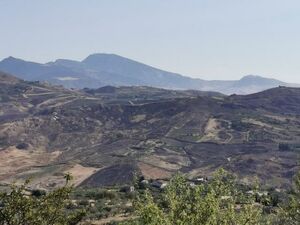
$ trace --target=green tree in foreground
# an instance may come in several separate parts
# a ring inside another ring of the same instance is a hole
[[[223,170],[219,170],[209,182],[199,185],[193,186],[181,175],[177,175],[173,177],[161,195],[156,196],[146,189],[145,193],[138,196],[134,203],[136,211],[132,221],[121,223],[129,225],[261,225],[269,224],[278,225],[296,225],[300,224],[300,172],[295,176],[294,188],[289,197],[284,203],[279,205],[279,210],[274,209],[276,213],[264,214],[262,209],[262,205],[255,202],[255,196],[251,195],[245,195],[241,189],[237,185],[235,177]],[[69,183],[72,177],[68,174],[65,176],[66,182],[65,186],[48,193],[40,191],[32,195],[26,194],[26,187],[27,183],[21,186],[12,186],[10,192],[0,193],[0,225],[74,225],[79,223],[85,215],[85,211],[71,210],[67,209],[70,203],[69,197],[73,188]]]
[[[69,203],[70,205],[69,196],[73,186],[67,185],[71,178],[70,175],[66,175],[66,185],[51,192],[40,196],[28,195],[25,194],[26,190],[26,185],[28,185],[28,182],[21,186],[12,185],[10,192],[0,193],[0,225],[71,225],[79,223],[82,219],[85,213],[82,211],[75,211],[71,212],[66,209]]]
[[[148,191],[144,195],[139,197],[135,204],[137,212],[137,219],[127,224],[146,225],[248,225],[269,224],[268,221],[263,221],[263,214],[261,206],[255,203],[254,199],[249,196],[245,196],[237,189],[234,177],[223,170],[219,170],[211,181],[206,184],[191,186],[182,175],[176,175],[170,182],[163,194],[163,199],[159,200],[154,200],[153,196]]]
[[[300,172],[298,172],[294,179],[294,187],[290,196],[286,204],[285,204],[281,207],[280,212],[278,219],[279,220],[278,224],[293,225],[299,225],[300,223]]]

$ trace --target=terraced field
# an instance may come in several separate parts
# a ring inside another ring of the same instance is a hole
[[[0,182],[4,184],[16,179],[21,182],[28,176],[35,177],[34,185],[48,189],[61,184],[61,175],[65,172],[72,172],[75,176],[75,185],[98,186],[116,185],[131,182],[132,173],[136,171],[148,178],[163,179],[178,171],[184,172],[191,177],[208,177],[216,168],[223,167],[236,173],[243,182],[251,182],[257,175],[265,185],[288,186],[294,173],[298,168],[300,137],[300,89],[280,87],[252,95],[240,96],[225,96],[220,94],[192,91],[173,91],[144,87],[107,87],[95,90],[72,90],[37,82],[26,82],[4,73],[0,73]]]

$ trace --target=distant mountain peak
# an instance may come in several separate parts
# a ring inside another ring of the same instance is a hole
[[[283,82],[272,78],[268,78],[256,75],[248,75],[241,78],[241,79],[236,82],[235,86],[245,87],[246,86],[258,86],[265,87],[261,90],[266,89],[279,86],[280,85],[285,85],[287,84]]]
[[[26,61],[22,59],[11,56],[10,56],[6,58],[4,58],[1,62],[0,60],[0,64],[9,64],[9,65],[13,64],[12,67],[14,64],[19,65],[34,64],[44,65],[42,64],[30,61]],[[10,71],[6,71],[4,72],[12,73],[13,75],[17,75],[19,74],[14,74],[12,70],[12,72]]]
[[[96,60],[107,59],[111,58],[126,59],[126,58],[115,54],[109,53],[95,53],[91,54],[88,56],[83,60],[81,61],[84,62],[91,60]]]
[[[136,66],[141,67],[139,66],[148,67],[152,67],[150,66],[137,61],[115,54],[107,53],[95,53],[90,55],[80,62],[87,64],[91,66],[96,66],[97,68],[101,67],[105,67],[108,69],[110,69],[106,66],[110,66],[110,63],[112,66],[116,66],[116,64],[119,66],[124,65],[128,65],[129,67],[134,66]],[[114,68],[117,69],[119,68]]]
[[[253,75],[249,74],[251,75],[247,75],[241,78],[240,80],[276,80],[276,79],[264,77],[259,75]]]
[[[248,75],[246,75],[241,78],[241,80],[246,79],[252,79],[261,78],[265,78],[263,77],[258,75],[254,75],[250,74]]]
[[[8,57],[3,60],[12,60],[17,59],[15,57],[11,56]]]
[[[3,59],[2,62],[12,62],[21,61],[25,61],[23,60],[18,58],[12,57],[14,56],[10,56],[8,57]]]
[[[122,57],[122,56],[112,53],[95,53],[91,54],[86,58],[91,57],[96,57],[107,56],[111,56]]]
[[[162,70],[128,58],[114,54],[108,53],[95,53],[90,55],[81,61],[65,59],[60,59],[44,64],[26,61],[11,56],[0,62],[0,70],[13,74],[25,80],[35,80],[46,81],[56,84],[60,84],[70,88],[97,88],[109,85],[116,86],[147,86],[159,88],[182,90],[193,89],[195,90],[220,92],[224,94],[246,94],[258,92],[270,88],[281,86],[300,86],[293,84],[288,84],[275,79],[267,78],[256,75],[248,75],[243,77],[239,80],[223,81],[208,81],[194,78]]]

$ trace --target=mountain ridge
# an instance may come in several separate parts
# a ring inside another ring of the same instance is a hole
[[[68,88],[97,88],[109,85],[116,86],[146,86],[169,89],[185,90],[190,89],[205,91],[213,91],[220,92],[224,94],[248,94],[261,91],[278,86],[298,86],[300,85],[286,83],[278,80],[259,76],[249,75],[243,77],[239,80],[205,80],[197,78],[193,78],[176,73],[165,71],[115,54],[95,53],[80,61],[65,59],[58,59],[54,61],[43,64],[23,60],[12,57],[5,58],[0,63],[0,70],[13,74],[23,79],[31,81],[37,80],[50,82],[50,83],[62,85]]]

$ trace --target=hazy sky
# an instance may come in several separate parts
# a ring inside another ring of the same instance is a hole
[[[130,58],[167,70],[205,79],[239,79],[242,75],[255,74],[276,78],[290,82],[300,82],[300,0],[294,0],[0,0],[0,59],[10,56],[41,62],[51,61],[57,58],[64,58],[81,60],[91,53],[101,52],[118,54]]]

